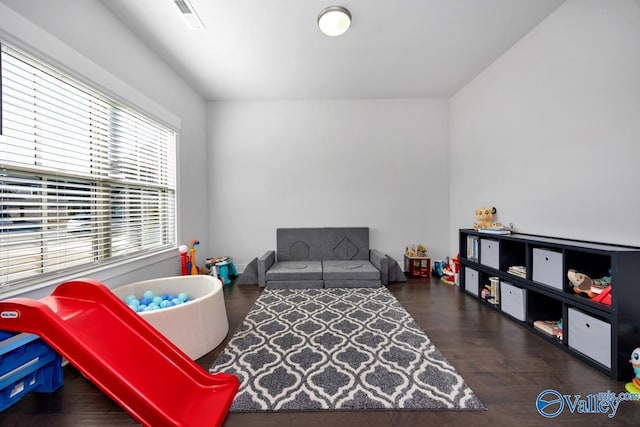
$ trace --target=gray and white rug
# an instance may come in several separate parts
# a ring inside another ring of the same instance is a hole
[[[230,412],[266,411],[347,410],[410,409],[414,410],[459,409],[479,410],[486,408],[386,287],[377,288],[276,290],[265,290],[257,300],[241,326],[211,368],[211,372],[225,372],[237,375],[241,385]]]

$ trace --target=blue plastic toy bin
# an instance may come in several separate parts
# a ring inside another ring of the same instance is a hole
[[[14,404],[29,392],[52,392],[63,386],[62,358],[35,334],[0,331],[0,412]]]

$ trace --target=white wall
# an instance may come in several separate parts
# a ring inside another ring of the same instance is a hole
[[[638,226],[640,170],[638,163],[640,156],[640,4],[632,0],[569,0],[450,100],[451,217],[450,246],[454,250],[458,247],[457,230],[473,225],[475,207],[486,205],[497,206],[499,220],[514,223],[520,232],[635,245],[640,245],[640,230]]]
[[[203,262],[209,247],[208,237],[207,169],[206,104],[202,98],[125,27],[98,1],[50,0],[2,0],[0,7],[0,37],[60,63],[61,67],[84,73],[80,77],[109,91],[121,100],[154,115],[172,125],[181,124],[178,153],[179,161],[179,242],[187,243],[194,238],[201,240],[198,260]],[[91,272],[91,276],[103,281],[109,286],[115,286],[139,280],[180,273],[178,250],[135,263],[124,264],[114,268]],[[24,295],[32,298],[50,293],[50,287]]]
[[[405,244],[422,243],[430,249],[433,257],[440,258],[447,255],[448,237],[448,104],[446,100],[320,100],[284,101],[262,101],[214,102],[209,104],[210,178],[211,243],[216,255],[231,255],[240,266],[276,247],[276,227],[370,226],[370,245],[394,257],[401,263]]]
[[[640,11],[639,1],[569,0],[448,102],[444,100],[373,100],[217,102],[206,105],[199,95],[96,1],[2,0],[3,13],[9,7],[33,23],[19,28],[22,42],[54,58],[59,57],[54,40],[103,72],[85,78],[111,82],[115,92],[146,109],[156,104],[181,121],[179,178],[180,242],[200,239],[199,262],[207,255],[232,255],[240,267],[275,246],[275,228],[295,226],[370,226],[372,245],[400,259],[405,244],[425,243],[437,259],[457,252],[457,228],[471,226],[475,206],[496,205],[501,221],[512,222],[523,232],[640,245],[640,230],[634,222],[640,203],[637,197],[640,124]],[[178,271],[177,255],[167,254],[151,261],[152,266],[127,265],[97,274],[111,286]],[[12,18],[5,13],[0,18],[0,34],[11,27]]]

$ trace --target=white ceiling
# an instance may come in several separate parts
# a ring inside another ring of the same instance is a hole
[[[102,0],[103,4],[179,73],[208,100],[253,99],[382,98],[449,98],[555,10],[565,0],[346,0],[336,3],[332,0],[189,0],[206,26],[204,30],[188,29],[172,0]],[[320,32],[315,23],[320,10],[335,3],[347,7],[353,15],[353,23],[348,32],[341,37],[328,37]]]

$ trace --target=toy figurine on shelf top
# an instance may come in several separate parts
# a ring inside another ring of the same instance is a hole
[[[485,229],[490,228],[492,224],[493,215],[498,211],[495,207],[490,208],[482,207],[475,210],[476,221],[474,224],[474,229],[478,230],[482,228]]]
[[[427,255],[427,249],[421,244],[419,244],[416,249],[418,258],[419,257],[426,257]]]
[[[482,207],[475,210],[476,222],[474,222],[474,229],[482,233],[491,234],[510,234],[513,230],[513,223],[506,226],[498,222],[493,221],[494,215],[498,210],[494,207],[488,208]]]
[[[421,244],[416,245],[411,245],[411,248],[407,245],[405,249],[405,254],[410,257],[427,257],[427,251],[426,247]]]

